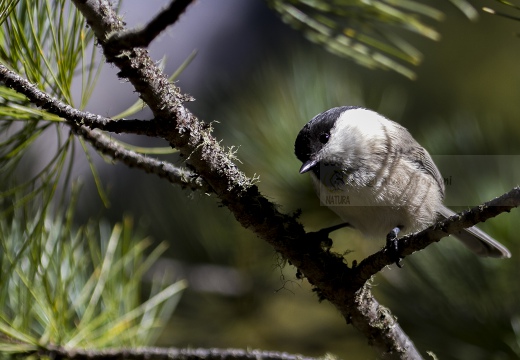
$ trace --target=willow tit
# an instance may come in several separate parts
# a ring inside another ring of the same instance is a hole
[[[298,135],[295,144],[295,155],[303,163],[299,173],[309,172],[320,200],[350,226],[359,230],[366,238],[385,239],[390,232],[406,234],[422,230],[439,220],[452,216],[454,212],[443,206],[444,190],[444,180],[429,154],[411,135],[405,128],[375,112],[364,108],[352,106],[345,106],[330,109],[316,116],[304,126]],[[507,248],[476,227],[470,227],[455,236],[475,253],[481,256],[509,258],[511,255]]]

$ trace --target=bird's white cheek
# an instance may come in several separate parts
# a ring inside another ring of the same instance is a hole
[[[354,141],[349,137],[343,137],[339,138],[334,138],[323,148],[321,156],[324,162],[334,163],[348,163],[353,155],[356,153],[356,147]]]

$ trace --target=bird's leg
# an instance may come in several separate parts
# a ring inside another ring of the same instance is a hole
[[[392,259],[393,260],[394,260],[396,265],[400,268],[402,267],[401,262],[401,260],[404,258],[399,255],[400,251],[399,250],[399,245],[397,237],[401,229],[400,227],[395,227],[387,234],[386,241],[386,249],[389,253]]]
[[[315,232],[309,233],[312,237],[318,239],[320,243],[324,248],[329,249],[332,247],[332,241],[329,237],[329,234],[334,231],[342,228],[350,226],[348,223],[342,223],[337,225],[336,225],[322,229],[319,230]]]
[[[332,232],[342,228],[350,226],[350,224],[346,223],[342,223],[337,225],[336,225],[322,229],[321,229],[318,231],[319,233],[327,235],[327,236]]]

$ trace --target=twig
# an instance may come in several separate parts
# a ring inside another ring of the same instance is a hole
[[[119,50],[128,50],[137,47],[148,47],[151,42],[164,30],[170,25],[176,22],[180,16],[193,1],[194,0],[172,0],[169,6],[163,10],[143,28],[139,30],[129,30],[116,33],[109,38],[107,45]]]
[[[127,149],[110,140],[105,134],[91,130],[96,128],[117,133],[128,133],[158,137],[157,129],[168,124],[164,121],[152,120],[123,120],[115,121],[109,118],[76,109],[52,97],[39,89],[27,80],[0,64],[0,81],[10,88],[26,96],[30,102],[55,115],[62,117],[75,133],[82,136],[95,148],[102,153],[122,162],[131,167],[139,168],[148,173],[152,173],[166,179],[172,183],[191,190],[201,190],[205,192],[211,192],[210,188],[199,176],[188,170],[176,167],[171,164],[151,158]]]
[[[160,125],[157,120],[115,120],[85,111],[81,111],[70,106],[40,90],[26,79],[10,70],[4,65],[0,64],[0,82],[2,82],[8,87],[26,96],[31,103],[51,113],[60,117],[69,122],[73,122],[79,125],[83,124],[93,128],[116,133],[126,133],[153,137],[157,137],[158,133],[157,129]]]
[[[41,355],[46,355],[54,359],[89,360],[117,360],[121,359],[134,360],[146,360],[150,359],[159,360],[198,360],[202,359],[207,360],[317,360],[314,358],[280,352],[265,351],[259,350],[225,349],[216,349],[218,348],[205,349],[150,348],[124,349],[86,350],[70,350],[59,347],[50,347],[37,352]]]
[[[126,149],[108,138],[109,137],[98,131],[93,130],[83,125],[70,124],[75,133],[81,136],[100,152],[122,162],[128,166],[138,168],[148,173],[152,173],[168,180],[169,182],[194,191],[199,190],[208,193],[212,192],[205,181],[201,177],[186,169],[176,167],[169,163],[150,158]]]
[[[411,234],[399,239],[399,248],[402,250],[400,255],[406,256],[423,249],[432,244],[451,234],[455,234],[464,229],[494,217],[504,212],[508,212],[512,209],[520,206],[520,187],[516,187],[503,195],[483,204],[439,222],[424,230],[415,234]],[[384,249],[366,258],[353,269],[353,276],[357,279],[355,287],[360,287],[376,273],[395,262],[395,258]]]

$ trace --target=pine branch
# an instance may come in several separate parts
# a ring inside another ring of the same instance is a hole
[[[179,168],[165,162],[154,159],[124,148],[109,139],[105,134],[91,130],[96,128],[117,133],[129,133],[157,137],[158,120],[121,120],[117,121],[91,113],[78,110],[50,96],[22,77],[0,64],[0,81],[10,88],[26,96],[31,103],[45,110],[66,120],[66,124],[70,126],[75,133],[82,136],[100,152],[110,156],[114,159],[122,162],[131,167],[139,168],[148,173],[153,173],[173,183],[192,190],[201,190],[205,192],[211,192],[211,190],[201,178],[189,170]]]
[[[193,1],[194,0],[172,0],[169,6],[163,10],[143,28],[138,30],[128,30],[123,32],[119,32],[110,37],[108,41],[108,46],[122,50],[128,50],[137,47],[148,47],[151,42],[164,30],[170,25],[176,22],[180,16]]]
[[[157,137],[158,135],[156,122],[153,120],[115,120],[105,117],[76,109],[38,89],[38,87],[30,82],[26,79],[12,71],[2,64],[0,64],[0,82],[2,82],[8,87],[26,96],[31,103],[49,112],[77,125],[86,125],[93,129],[98,129],[118,133],[124,133]]]
[[[49,348],[38,351],[39,355],[45,355],[51,358],[56,359],[85,360],[116,360],[120,359],[135,360],[145,360],[149,359],[160,360],[197,360],[201,359],[210,360],[317,360],[314,358],[279,352],[255,350],[229,349],[219,349],[215,348],[207,349],[148,348],[128,349],[81,350],[72,350],[59,347],[49,347]]]
[[[211,193],[211,189],[207,185],[198,175],[186,169],[173,166],[171,163],[157,160],[153,158],[147,157],[130,150],[128,150],[114,142],[106,135],[98,131],[93,130],[86,126],[72,123],[70,125],[74,133],[81,136],[100,152],[122,162],[131,168],[138,168],[148,173],[154,174],[166,179],[171,183],[193,191],[198,190],[202,191],[206,193]]]
[[[504,212],[509,212],[514,208],[520,206],[520,187],[516,187],[508,192],[498,197],[483,204],[439,222],[420,232],[415,234],[411,234],[399,239],[399,248],[402,250],[400,255],[403,257],[425,248],[431,244],[439,241],[443,238],[451,234],[456,234],[464,229],[497,216]],[[375,274],[393,263],[395,259],[385,248],[365,259],[354,268],[354,275],[357,279],[358,286],[361,286]]]
[[[129,51],[120,51],[109,47],[108,34],[114,34],[124,30],[122,22],[106,0],[77,0],[73,2],[86,18],[87,22],[95,33],[108,61],[120,68],[119,77],[127,79],[132,83],[141,98],[149,107],[158,121],[171,121],[174,126],[162,126],[162,132],[159,136],[164,138],[184,156],[194,168],[201,170],[205,173],[200,174],[225,202],[229,199],[232,203],[237,196],[249,189],[253,190],[250,186],[254,181],[245,176],[232,161],[230,155],[211,134],[211,125],[201,122],[183,105],[187,98],[175,85],[171,84],[162,72],[144,49],[136,48]]]

